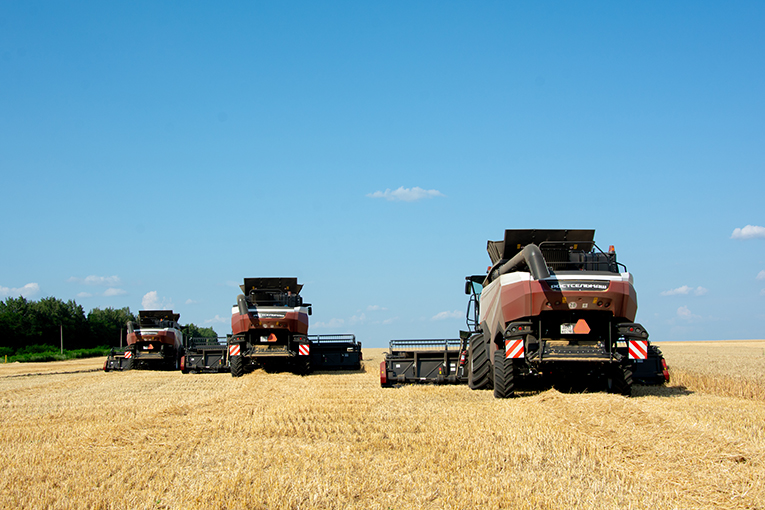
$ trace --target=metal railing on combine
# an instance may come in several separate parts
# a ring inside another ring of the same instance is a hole
[[[311,342],[318,343],[351,343],[356,344],[357,342],[354,334],[328,334],[326,335],[307,335],[307,337]]]
[[[194,348],[204,346],[210,346],[227,345],[227,337],[188,337],[185,342],[187,348]]]
[[[417,340],[391,340],[389,349],[391,353],[402,351],[459,351],[462,345],[461,339],[419,339]]]

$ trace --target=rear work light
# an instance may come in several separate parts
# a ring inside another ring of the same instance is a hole
[[[380,381],[381,385],[383,385],[387,384],[387,370],[385,361],[382,361],[380,365]]]

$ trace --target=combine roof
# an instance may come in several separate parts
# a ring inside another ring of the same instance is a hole
[[[299,294],[303,286],[297,283],[297,278],[287,277],[256,277],[254,278],[244,278],[244,284],[239,286],[245,295],[249,294],[253,290],[257,292],[290,292],[293,294]]]
[[[143,310],[139,312],[139,318],[143,323],[143,319],[166,320],[173,321],[177,322],[180,317],[180,314],[175,313],[171,310]]]
[[[595,230],[576,230],[532,229],[510,229],[505,231],[504,241],[487,241],[487,249],[493,265],[502,260],[508,260],[521,251],[525,245],[533,244],[541,247],[542,243],[553,242],[559,246],[563,245],[568,249],[580,250],[586,252],[592,250]]]

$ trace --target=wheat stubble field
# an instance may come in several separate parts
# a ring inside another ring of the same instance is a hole
[[[187,375],[170,372],[105,373],[97,370],[104,360],[82,360],[56,363],[0,365],[0,505],[4,508],[456,508],[765,508],[765,341],[662,343],[674,380],[668,388],[637,387],[633,399],[602,393],[566,394],[551,390],[504,401],[494,400],[490,391],[474,392],[463,386],[380,388],[377,374],[383,349],[365,349],[366,371],[357,373],[318,373],[307,377],[258,371],[235,380],[227,374]]]

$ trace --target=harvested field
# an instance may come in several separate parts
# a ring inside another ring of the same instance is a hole
[[[670,387],[637,387],[633,399],[603,393],[565,394],[550,390],[504,401],[494,400],[490,391],[472,392],[465,386],[426,386],[380,389],[377,375],[383,349],[365,349],[366,371],[357,373],[320,373],[304,377],[258,371],[236,380],[227,374],[184,375],[176,372],[143,372],[108,373],[81,371],[101,367],[104,358],[45,364],[48,370],[26,365],[30,377],[18,377],[23,366],[0,365],[0,497],[5,508],[553,508],[765,508],[765,342],[662,343],[674,377]]]

